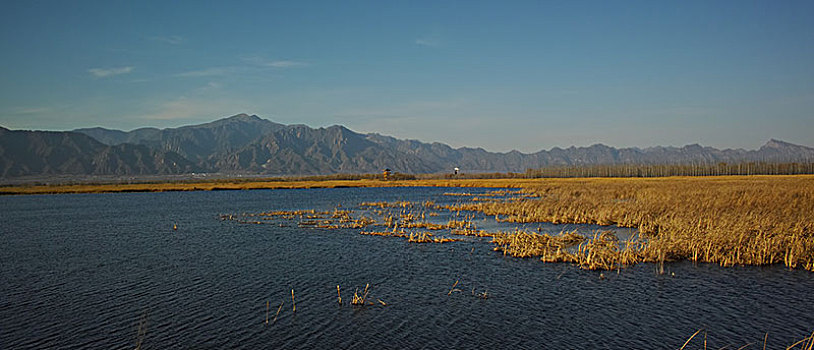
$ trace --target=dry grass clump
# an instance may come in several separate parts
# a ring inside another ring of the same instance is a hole
[[[277,224],[281,226],[285,226],[280,220],[286,221],[297,220],[297,226],[302,227],[326,229],[332,229],[349,228],[353,229],[362,228],[376,224],[376,221],[367,217],[353,218],[353,211],[336,208],[332,211],[317,211],[313,209],[305,210],[277,211],[272,211],[257,213],[229,214],[220,215],[220,219],[224,221],[234,221],[245,224]]]
[[[407,232],[403,230],[395,231],[363,231],[359,234],[366,235],[388,237],[393,237],[407,239],[408,242],[415,243],[445,243],[459,241],[459,239],[455,239],[442,237],[436,237],[429,232]]]
[[[581,243],[585,238],[573,232],[569,233],[564,232],[559,235],[555,236],[522,231],[519,230],[511,233],[497,233],[493,234],[491,242],[496,245],[494,251],[501,251],[506,255],[523,258],[540,256],[542,261],[551,262],[574,262],[578,261],[577,257],[567,249]]]
[[[450,242],[461,241],[458,239],[447,238],[441,237],[436,237],[432,234],[428,232],[411,232],[408,237],[408,242],[415,243],[445,243]]]
[[[406,232],[402,230],[400,231],[360,231],[359,234],[364,235],[378,236],[387,237],[408,238],[409,237],[406,233]]]
[[[641,260],[641,247],[638,243],[629,241],[624,243],[624,246],[620,246],[618,238],[610,232],[606,231],[600,233],[596,233],[594,237],[583,244],[579,245],[576,255],[578,259],[577,262],[581,268],[589,270],[610,270],[624,266],[634,264]]]
[[[285,221],[296,221],[297,226],[303,228],[336,229],[359,229],[371,226],[384,226],[384,230],[360,231],[359,234],[367,235],[393,237],[405,239],[412,243],[443,243],[461,241],[455,238],[437,237],[429,232],[404,231],[409,229],[444,230],[454,228],[475,229],[472,224],[464,220],[451,220],[445,224],[422,221],[427,217],[423,211],[417,214],[412,210],[420,206],[408,201],[396,202],[363,202],[360,206],[364,212],[377,216],[381,221],[364,216],[354,218],[355,211],[336,208],[332,211],[300,210],[282,211],[271,211],[258,213],[230,214],[220,215],[221,220],[227,220],[251,224],[277,224],[281,226],[286,226]],[[419,205],[430,209],[436,205],[433,201],[426,201]],[[256,220],[259,216],[263,221]]]
[[[366,284],[362,295],[359,295],[359,294],[358,288],[356,289],[352,298],[351,305],[361,306],[368,305],[367,298],[368,294],[369,284]],[[372,303],[369,304],[372,305]]]
[[[408,208],[413,206],[413,203],[406,201],[386,202],[383,201],[379,202],[361,202],[360,207],[375,207],[384,209],[387,208]]]
[[[540,234],[532,232],[517,231],[512,233],[502,233],[494,234],[492,241],[496,246],[493,250],[515,257],[539,257],[544,262],[562,262],[575,263],[584,269],[593,270],[610,270],[633,264],[641,260],[641,246],[634,242],[625,242],[621,244],[616,236],[610,231],[596,232],[591,239],[578,234],[574,231],[570,232],[562,232],[558,235]]]
[[[450,230],[450,234],[466,236],[481,237],[494,237],[495,233],[490,232],[483,230],[479,230],[475,228],[454,228]]]
[[[539,198],[491,202],[467,203],[449,207],[453,211],[472,210],[498,216],[500,220],[520,223],[539,222],[596,224],[638,228],[646,242],[636,249],[639,261],[666,261],[686,259],[701,262],[719,263],[723,266],[742,265],[761,265],[783,263],[790,268],[803,268],[814,272],[814,176],[753,176],[747,177],[661,178],[657,179],[547,179],[526,187]],[[592,250],[601,248],[591,245]]]

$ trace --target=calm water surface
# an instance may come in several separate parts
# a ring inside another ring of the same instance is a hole
[[[0,349],[55,348],[133,348],[138,342],[139,322],[146,321],[142,349],[193,348],[576,348],[679,348],[698,328],[706,328],[709,348],[760,343],[768,331],[769,348],[784,348],[814,331],[814,274],[778,267],[721,268],[715,265],[680,263],[666,265],[667,274],[657,274],[652,264],[641,264],[616,272],[595,273],[564,264],[544,264],[538,260],[510,258],[493,251],[487,240],[474,239],[446,244],[413,244],[401,239],[359,235],[359,229],[320,230],[276,225],[252,225],[220,220],[220,214],[256,213],[271,210],[357,208],[362,201],[435,201],[440,204],[458,202],[461,198],[441,194],[465,190],[444,188],[397,188],[389,189],[332,189],[7,196],[0,199]],[[370,296],[388,304],[356,308],[346,305],[353,290],[370,284]],[[532,224],[547,233],[576,228],[587,234],[599,226]],[[281,301],[285,301],[276,322],[265,325],[267,301],[270,305],[271,319]],[[336,285],[342,285],[344,307],[336,302]],[[296,313],[292,312],[291,289],[295,289]],[[492,221],[475,221],[485,228],[497,225]],[[446,295],[457,279],[459,292]],[[700,336],[692,343],[695,348],[703,347]],[[488,299],[476,297],[486,291]]]

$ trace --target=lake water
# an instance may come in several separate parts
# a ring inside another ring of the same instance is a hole
[[[194,348],[541,348],[679,348],[697,329],[706,328],[708,348],[737,347],[754,342],[759,349],[767,331],[769,348],[784,348],[814,331],[814,273],[774,266],[722,268],[716,265],[684,263],[666,264],[666,274],[657,274],[653,264],[641,264],[614,272],[585,271],[569,264],[545,264],[536,259],[511,258],[493,251],[487,239],[468,238],[464,241],[440,244],[418,244],[395,238],[359,235],[359,229],[322,230],[281,224],[254,225],[220,220],[220,215],[296,209],[358,209],[361,202],[402,200],[443,204],[463,200],[458,196],[444,196],[445,192],[484,192],[488,189],[416,188],[388,188],[380,189],[331,189],[3,196],[0,205],[0,349],[82,348],[133,349],[141,338],[143,349]],[[526,226],[552,233],[575,228],[588,234],[598,226],[535,224]],[[348,306],[353,291],[369,283],[371,306]],[[267,312],[271,321],[280,303],[284,304],[275,322],[265,323]],[[702,348],[702,333],[691,342],[692,348]],[[336,286],[341,285],[344,305],[338,305]],[[296,312],[292,312],[291,289],[295,292]],[[499,225],[479,218],[482,227]],[[447,295],[456,279],[459,290]],[[447,213],[435,219],[445,223]]]

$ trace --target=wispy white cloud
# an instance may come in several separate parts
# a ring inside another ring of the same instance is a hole
[[[185,42],[187,40],[183,37],[175,35],[170,35],[172,36],[157,36],[149,38],[152,39],[150,40],[161,42],[172,45],[179,45]]]
[[[8,111],[7,114],[20,116],[29,115],[33,115],[49,113],[53,111],[53,108],[47,107],[17,107],[19,108],[14,108]]]
[[[277,68],[283,68],[298,67],[307,66],[308,64],[303,62],[286,60],[281,60],[279,61],[271,61],[266,63],[265,66]]]
[[[398,118],[416,116],[426,117],[445,116],[457,115],[462,109],[468,109],[472,104],[470,100],[462,98],[453,98],[445,100],[434,100],[412,101],[400,104],[372,107],[366,107],[351,109],[340,113],[339,116],[344,116],[358,118],[374,119],[385,118]]]
[[[172,100],[163,102],[154,107],[152,112],[145,113],[138,116],[140,119],[157,121],[178,120],[209,119],[213,116],[223,115],[223,116],[236,114],[248,110],[245,104],[232,100],[225,100],[211,99],[203,97],[182,97]]]
[[[213,67],[196,70],[189,71],[180,73],[173,75],[176,77],[201,77],[222,76],[232,74],[242,69],[240,67],[232,66],[227,66],[225,67]]]
[[[221,88],[221,84],[220,84],[216,82],[210,81],[205,84],[191,91],[195,94],[200,94],[209,93],[213,91],[217,90]]]
[[[185,119],[195,115],[199,113],[204,112],[202,106],[201,101],[196,101],[183,97],[178,99],[162,103],[154,112],[142,115],[142,118],[150,120],[162,120]]]
[[[132,114],[132,119],[155,121],[182,121],[190,122],[210,120],[214,116],[225,116],[253,110],[254,104],[246,101],[239,97],[232,96],[222,88],[221,84],[213,81],[209,81],[175,98],[147,101],[137,114]]]
[[[134,70],[134,66],[125,66],[127,67],[104,68],[94,68],[88,69],[88,72],[95,77],[100,78],[110,77],[118,75],[127,74]]]
[[[244,56],[239,58],[245,63],[241,65],[223,66],[205,68],[178,73],[173,75],[173,77],[186,78],[212,77],[219,76],[225,76],[243,73],[256,73],[264,70],[273,69],[285,69],[299,67],[304,67],[310,64],[306,62],[291,60],[269,60],[259,56]]]
[[[291,60],[271,60],[258,56],[245,56],[242,60],[253,65],[261,67],[282,68],[287,68],[304,67],[309,65],[307,62]]]
[[[427,36],[415,39],[414,43],[417,45],[427,47],[438,47],[442,46],[442,42],[440,38],[436,35],[429,35],[431,36]]]

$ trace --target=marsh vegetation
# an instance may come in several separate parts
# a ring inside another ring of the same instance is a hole
[[[788,267],[814,271],[814,194],[814,176],[778,176],[774,177],[740,177],[633,179],[555,179],[493,183],[518,186],[523,189],[497,190],[475,195],[467,192],[444,193],[459,199],[455,204],[437,205],[429,199],[423,202],[363,202],[353,210],[337,208],[332,211],[298,210],[222,216],[240,222],[269,223],[272,218],[298,219],[296,226],[326,229],[360,229],[359,234],[402,238],[415,243],[443,243],[461,240],[453,236],[488,237],[496,250],[510,256],[523,258],[536,257],[545,262],[568,262],[592,270],[611,270],[641,262],[662,263],[681,260],[719,264],[723,266],[783,264]],[[639,234],[621,239],[610,232],[597,231],[590,235],[581,235],[574,232],[542,233],[524,229],[491,232],[479,229],[474,221],[475,213],[494,218],[496,222],[523,224],[548,222],[558,224],[589,224],[635,228]],[[439,210],[448,212],[449,221],[437,222]]]
[[[615,259],[624,263],[686,260],[719,264],[723,266],[783,264],[790,268],[801,268],[814,271],[814,206],[814,178],[807,176],[794,177],[732,177],[702,178],[549,180],[524,188],[536,198],[464,203],[450,209],[482,212],[487,215],[495,215],[506,221],[519,223],[542,222],[611,225],[637,228],[640,235],[639,241],[625,242],[625,246],[617,251],[602,251],[599,255],[616,254]],[[597,247],[588,247],[592,254]]]

